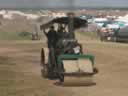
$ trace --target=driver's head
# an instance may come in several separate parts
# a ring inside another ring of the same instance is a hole
[[[64,30],[64,27],[62,26],[61,25],[60,29]]]
[[[63,31],[64,29],[64,28],[61,24],[59,27],[59,30]]]
[[[53,25],[52,27],[51,25],[50,30],[54,30],[55,29]]]

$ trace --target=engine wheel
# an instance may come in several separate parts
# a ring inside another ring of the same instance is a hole
[[[43,68],[44,69],[41,69],[42,76],[45,78],[48,78],[49,73],[48,70],[47,64],[45,64]]]
[[[45,57],[44,48],[42,48],[41,53],[41,66],[44,66],[45,64]]]
[[[41,72],[43,77],[47,78],[48,76],[48,67],[46,63],[45,65],[45,58],[44,49],[42,47],[41,54],[41,68],[42,66]]]
[[[95,74],[99,73],[99,70],[95,67],[94,66],[93,70]]]

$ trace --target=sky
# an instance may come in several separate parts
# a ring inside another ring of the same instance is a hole
[[[8,7],[6,8],[13,7],[11,8],[24,7],[38,7],[47,8],[64,7],[68,8],[66,7],[72,7],[72,5],[76,7],[128,7],[128,0],[0,0],[0,8],[4,7],[4,8]]]

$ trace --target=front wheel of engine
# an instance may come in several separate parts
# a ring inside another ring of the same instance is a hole
[[[99,72],[99,70],[98,69],[94,67],[93,70],[94,74],[100,73]]]
[[[47,65],[45,64],[41,70],[42,75],[44,78],[48,78],[48,76],[49,74]]]

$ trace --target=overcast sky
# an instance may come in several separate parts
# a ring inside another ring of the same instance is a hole
[[[78,7],[96,7],[94,6],[101,7],[110,7],[108,6],[113,7],[128,7],[128,0],[0,0],[0,7],[15,7],[13,8],[18,7],[43,7],[41,8],[46,7],[68,7],[66,6],[71,7],[70,4],[71,4]]]

